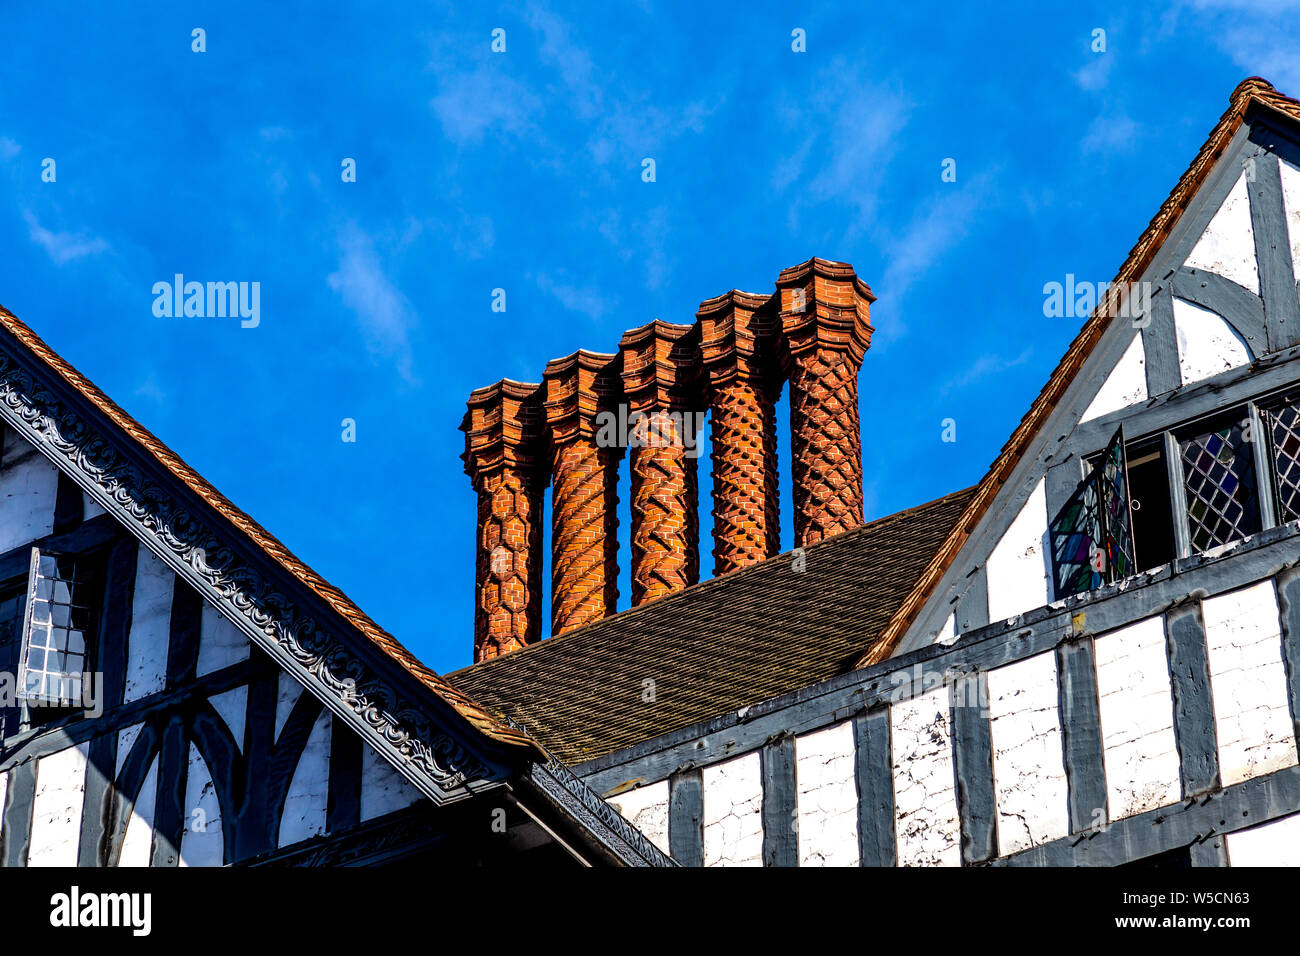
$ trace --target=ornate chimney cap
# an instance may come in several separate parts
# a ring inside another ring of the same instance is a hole
[[[470,395],[460,429],[466,433],[466,447],[462,457],[466,472],[476,485],[484,477],[504,467],[532,468],[538,462],[542,436],[542,385],[503,379],[494,384],[474,390]]]
[[[710,386],[716,388],[737,381],[774,381],[779,395],[780,383],[769,372],[768,367],[781,326],[779,297],[733,290],[702,302],[696,314],[701,331],[701,354],[703,370]]]
[[[625,332],[620,342],[624,391],[632,411],[665,410],[685,410],[693,404],[699,369],[699,326],[675,324],[656,319],[642,326]]]
[[[606,410],[617,401],[621,393],[620,368],[620,354],[600,353],[581,349],[567,356],[548,361],[543,374],[544,397],[543,402],[545,422],[552,442],[558,444],[580,435],[590,438],[596,433],[595,418],[598,413]]]
[[[859,278],[850,264],[815,257],[800,264],[783,270],[778,277],[777,286],[780,299],[780,314],[788,357],[816,347],[846,351],[857,364],[862,361],[874,330],[869,321],[869,305],[876,300],[868,285]]]

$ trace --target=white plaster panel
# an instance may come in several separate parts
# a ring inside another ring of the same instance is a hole
[[[4,808],[7,791],[7,784],[8,772],[0,772],[0,833],[3,833],[3,826]]]
[[[1062,837],[1068,833],[1068,789],[1064,766],[1055,655],[1049,651],[991,671],[987,674],[999,851],[1002,856]]]
[[[106,513],[96,500],[87,493],[82,491],[82,521],[88,521],[93,518]]]
[[[224,844],[220,806],[209,768],[195,745],[190,744],[185,795],[185,825],[181,836],[179,867],[220,866],[224,864]]]
[[[991,553],[987,563],[988,608],[990,622],[997,622],[1047,604],[1049,600],[1049,576],[1044,544],[1048,521],[1043,479],[1040,479],[1026,502]]]
[[[611,804],[630,822],[635,826],[653,843],[665,853],[669,852],[668,822],[669,796],[669,785],[667,780],[629,790],[604,798]]]
[[[1243,171],[1184,263],[1187,267],[1201,269],[1221,275],[1258,294],[1259,280],[1245,175]]]
[[[1211,377],[1229,369],[1247,365],[1253,358],[1247,345],[1235,328],[1217,313],[1180,298],[1174,298],[1173,307],[1181,381],[1185,385]]]
[[[138,551],[132,607],[132,618],[128,640],[124,700],[132,701],[163,690],[165,686],[174,582],[174,574],[155,554],[142,545]]]
[[[1234,867],[1268,866],[1273,867],[1300,867],[1300,814],[1295,814],[1259,826],[1229,834],[1226,838],[1229,864]]]
[[[199,649],[195,676],[202,676],[247,659],[249,655],[249,641],[237,627],[227,619],[212,605],[205,602],[202,609]]]
[[[28,860],[28,866],[77,866],[88,749],[88,742],[39,759],[37,763],[37,778],[33,809],[33,818]]]
[[[58,481],[58,471],[55,465],[32,445],[10,429],[4,428],[3,456],[0,460],[0,517],[0,552],[6,552],[52,533]]]
[[[1289,243],[1294,275],[1300,279],[1300,169],[1288,162],[1279,158],[1279,164],[1286,222],[1289,235]]]
[[[328,802],[332,715],[330,710],[323,710],[314,723],[299,761],[292,777],[279,827],[278,845],[284,847],[325,833]]]
[[[1226,786],[1297,763],[1297,750],[1288,702],[1277,599],[1272,581],[1264,581],[1202,602],[1222,785]]]
[[[139,794],[133,806],[131,816],[128,822],[118,863],[122,867],[149,867],[152,862],[152,843],[156,801],[159,760],[155,756],[146,774]]]
[[[704,866],[760,866],[762,861],[762,790],[760,754],[756,751],[703,768]]]
[[[955,642],[958,636],[955,623],[955,612],[949,614],[943,626],[934,639],[934,643],[947,646]]]
[[[122,768],[144,725],[141,723],[132,725],[121,730],[118,735],[118,739],[115,772],[115,777],[120,776]]]
[[[362,760],[362,780],[360,806],[360,819],[364,822],[407,807],[423,799],[423,794],[395,769],[368,744],[363,747]]]
[[[859,862],[858,831],[857,823],[858,811],[855,760],[856,750],[853,724],[850,720],[819,731],[795,737],[799,860],[801,866],[857,866]]]
[[[1144,401],[1148,398],[1145,365],[1145,355],[1142,337],[1139,333],[1134,337],[1120,359],[1108,374],[1104,382],[1081,417],[1080,423],[1100,417]]]
[[[294,678],[282,670],[278,676],[278,693],[275,720],[275,736],[277,740],[284,725],[291,713],[303,690],[302,685]]]
[[[945,686],[913,698],[895,703],[890,708],[897,861],[900,866],[960,866],[960,831],[951,736],[949,687]]]
[[[1094,642],[1101,728],[1110,820],[1115,820],[1177,802],[1181,798],[1180,764],[1173,722],[1173,703],[1163,616],[1148,618],[1097,638]]]
[[[210,697],[209,701],[230,730],[233,741],[237,749],[242,752],[244,743],[248,685],[242,685],[220,694]]]

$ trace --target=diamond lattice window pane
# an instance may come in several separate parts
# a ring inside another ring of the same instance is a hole
[[[1279,519],[1284,522],[1300,519],[1300,411],[1290,402],[1266,412],[1266,420],[1269,426],[1275,470],[1279,509]]]
[[[1261,530],[1252,450],[1239,422],[1180,442],[1191,547],[1198,552],[1242,538]]]

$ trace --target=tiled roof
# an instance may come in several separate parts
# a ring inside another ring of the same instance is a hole
[[[532,742],[523,734],[498,719],[416,659],[414,655],[367,616],[340,590],[323,579],[260,525],[231,502],[159,440],[55,352],[17,317],[0,305],[0,325],[93,406],[145,454],[150,455],[212,508],[218,518],[262,550],[351,624],[361,639],[371,642],[398,663],[481,732],[502,743],[532,748]]]
[[[828,678],[850,667],[864,648],[870,647],[951,529],[972,494],[968,489],[857,528],[804,549],[804,572],[794,570],[792,552],[700,584],[563,635],[447,675],[447,679],[476,700],[522,722],[529,734],[567,763],[575,763]],[[653,701],[643,699],[652,685]]]

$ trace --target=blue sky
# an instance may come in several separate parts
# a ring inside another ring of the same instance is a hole
[[[301,3],[8,5],[0,41],[0,300],[178,453],[440,672],[468,664],[471,656],[474,496],[461,469],[459,422],[469,390],[504,377],[536,381],[546,361],[580,347],[612,351],[622,331],[655,318],[689,323],[700,301],[729,289],[770,290],[780,269],[815,255],[852,262],[876,292],[875,338],[860,374],[867,516],[888,514],[978,481],[1081,324],[1043,315],[1043,284],[1066,279],[1109,280],[1246,75],[1262,74],[1284,92],[1300,95],[1300,2],[1225,2],[1172,5],[908,4],[573,4]],[[155,317],[152,287],[179,272],[194,280],[261,282],[261,324],[243,329],[237,319]],[[791,546],[788,489],[783,487],[784,547]],[[357,182],[340,181],[343,158],[356,159]],[[940,181],[943,159],[956,159],[957,182]],[[507,312],[491,311],[492,289],[506,289]],[[956,420],[957,442],[941,442],[942,419]],[[356,419],[356,443],[342,442],[342,419]],[[490,51],[493,29],[506,30],[506,53]],[[206,53],[191,51],[193,28],[206,30]],[[781,421],[782,476],[788,476],[788,432]],[[806,53],[791,51],[793,29],[806,30]],[[641,181],[643,158],[656,160],[656,182]],[[41,181],[44,158],[56,160],[56,182]],[[1092,53],[1093,30],[1105,30],[1106,52]],[[701,477],[706,536],[709,479]]]

